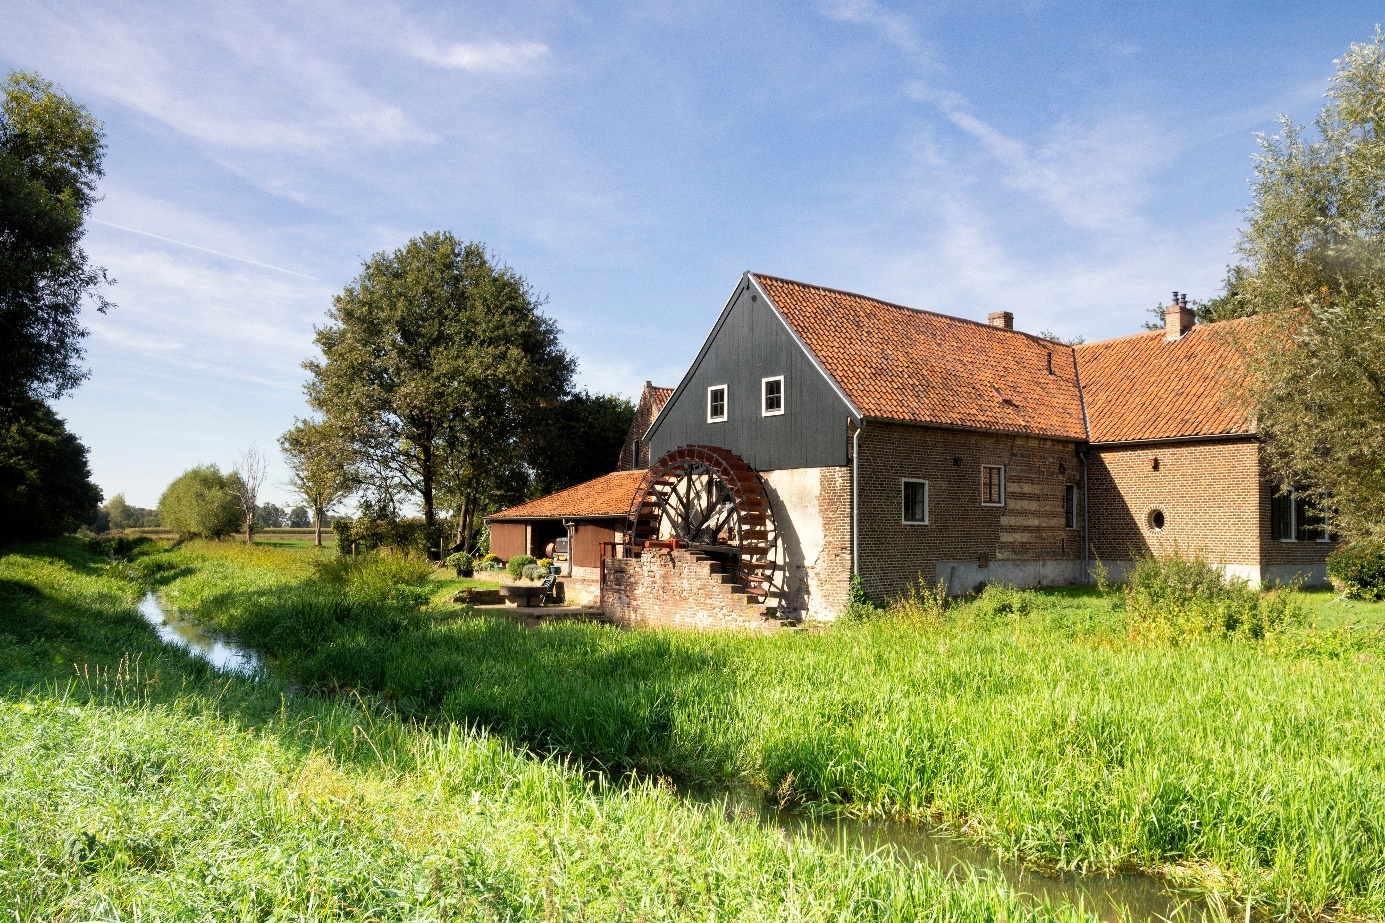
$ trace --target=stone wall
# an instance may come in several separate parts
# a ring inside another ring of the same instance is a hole
[[[719,565],[704,556],[687,551],[647,550],[639,557],[608,559],[605,563],[601,589],[603,613],[618,624],[628,627],[667,626],[698,629],[735,629],[769,630],[779,626],[773,610],[748,600],[743,590],[732,583],[730,577],[722,573]]]

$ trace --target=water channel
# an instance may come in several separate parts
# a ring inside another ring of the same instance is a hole
[[[803,812],[780,810],[766,803],[760,793],[748,788],[685,791],[688,800],[722,812],[726,818],[753,817],[763,826],[779,830],[788,837],[809,840],[839,850],[885,850],[907,864],[925,864],[961,878],[974,873],[1005,881],[1011,889],[1037,904],[1081,906],[1104,921],[1129,921],[1208,923],[1225,919],[1224,914],[1212,912],[1205,903],[1169,894],[1156,879],[1139,875],[1104,876],[1046,875],[998,857],[994,852],[922,825],[878,820],[819,818]],[[259,655],[206,632],[200,625],[167,612],[152,591],[141,600],[138,610],[162,640],[210,663],[215,669],[251,677],[261,671],[263,665]]]

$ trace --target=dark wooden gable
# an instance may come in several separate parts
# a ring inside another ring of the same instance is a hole
[[[680,445],[705,444],[728,448],[759,470],[847,465],[848,461],[848,420],[856,415],[834,383],[826,376],[757,286],[745,275],[694,362],[646,436],[652,461]],[[766,417],[762,412],[762,379],[783,375],[784,413]],[[727,422],[708,423],[708,387],[727,386]]]

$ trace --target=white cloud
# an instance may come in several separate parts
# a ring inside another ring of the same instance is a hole
[[[549,53],[548,45],[540,42],[528,42],[508,43],[496,41],[472,43],[439,44],[429,38],[420,38],[409,44],[408,51],[417,59],[434,66],[477,73],[498,74],[531,74]]]
[[[907,14],[887,9],[875,0],[822,0],[818,7],[822,14],[833,20],[872,27],[879,31],[886,39],[900,48],[909,51],[919,50],[920,42],[914,22]]]
[[[1146,117],[1123,114],[1084,122],[1065,117],[1052,126],[1048,140],[1033,146],[1010,136],[973,114],[966,100],[954,92],[933,90],[922,84],[914,84],[909,91],[914,98],[934,104],[950,123],[978,142],[1005,170],[999,179],[1010,187],[1031,194],[1052,207],[1070,227],[1096,231],[1111,231],[1133,222],[1144,223],[1140,211],[1152,194],[1154,175],[1173,161],[1180,144]]]

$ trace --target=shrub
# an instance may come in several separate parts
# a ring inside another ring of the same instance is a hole
[[[883,610],[870,598],[864,587],[864,583],[859,574],[852,574],[850,578],[847,602],[840,615],[841,620],[852,622],[865,620],[880,614]]]
[[[950,606],[951,600],[948,595],[946,583],[940,581],[935,586],[919,578],[906,593],[893,602],[889,610],[890,614],[898,617],[936,623],[940,621]]]
[[[314,563],[318,579],[329,586],[338,587],[357,595],[421,605],[427,601],[427,594],[419,585],[426,583],[431,576],[433,568],[427,560],[419,557],[390,551],[380,551],[351,556],[341,556],[317,559]]]
[[[445,562],[446,566],[453,567],[459,577],[470,577],[474,574],[475,563],[472,555],[466,552],[457,552],[448,556]]]
[[[983,624],[997,624],[1014,621],[1033,615],[1044,608],[1044,603],[1040,596],[1032,591],[1019,589],[1011,585],[1002,583],[987,583],[970,605],[970,612],[977,622]]]
[[[244,521],[244,513],[234,493],[235,475],[224,475],[214,464],[190,468],[172,482],[160,498],[158,506],[159,521],[167,528],[184,536],[194,535],[213,538],[232,534],[240,529]]]
[[[493,553],[486,553],[482,559],[483,563],[490,565],[497,565],[502,563],[502,559],[497,555]]]
[[[548,571],[537,564],[531,564],[525,566],[522,571],[522,578],[526,580],[541,580],[548,575]]]
[[[1342,593],[1352,598],[1367,600],[1385,600],[1385,546],[1372,542],[1354,542],[1335,551],[1327,558],[1327,572]]]
[[[536,562],[537,566],[547,573],[554,563],[552,558],[545,557],[540,559]]]
[[[520,579],[523,576],[524,568],[535,563],[535,559],[529,555],[516,555],[511,558],[506,565],[506,569],[510,576],[516,579]]]
[[[144,535],[127,536],[123,535],[108,535],[102,536],[90,535],[86,540],[87,547],[93,553],[105,556],[125,557],[143,546],[152,543],[152,539]]]
[[[1256,639],[1305,623],[1307,613],[1296,588],[1282,588],[1259,594],[1243,580],[1231,577],[1199,555],[1189,557],[1176,553],[1161,558],[1147,557],[1137,560],[1127,579],[1126,598],[1130,637],[1175,644],[1200,638],[1242,637]]]

